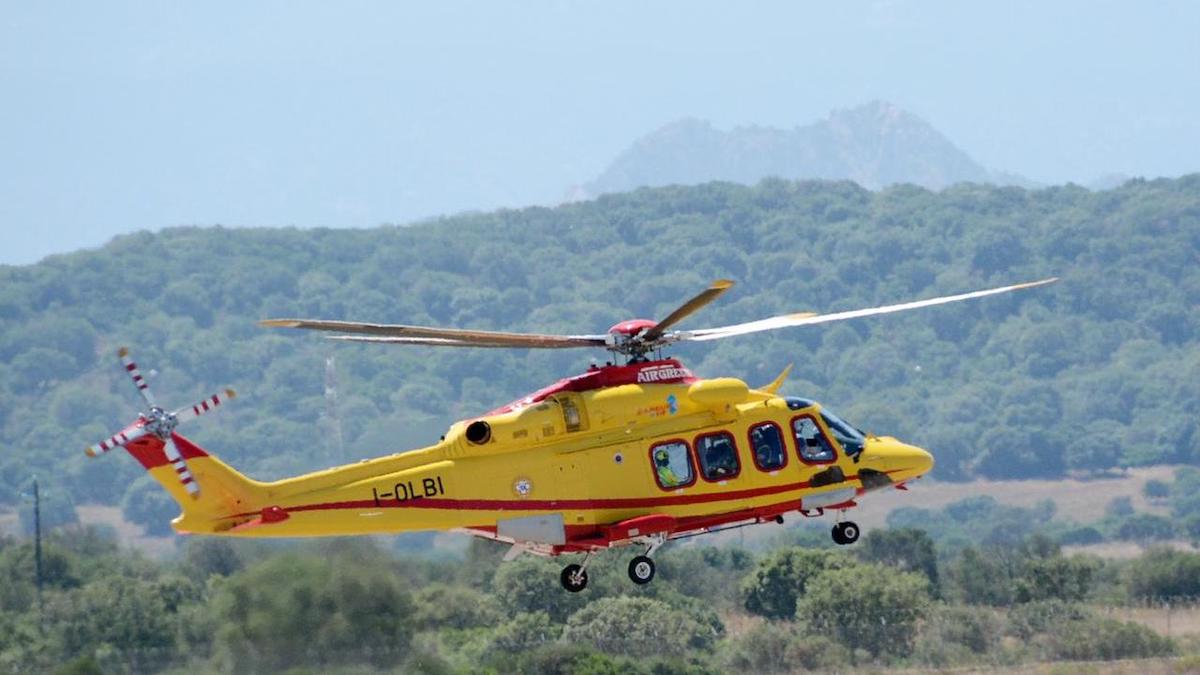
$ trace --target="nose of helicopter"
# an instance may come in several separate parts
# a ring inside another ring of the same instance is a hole
[[[934,466],[933,455],[922,448],[906,444],[892,437],[873,437],[867,439],[859,464],[859,473],[865,488],[869,489],[899,483],[919,477],[929,472]]]

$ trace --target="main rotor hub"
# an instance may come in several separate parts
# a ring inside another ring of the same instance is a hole
[[[613,352],[625,355],[633,359],[638,359],[653,350],[656,345],[647,343],[643,338],[645,333],[658,324],[654,321],[645,319],[629,319],[616,324],[610,328],[606,336],[606,348]]]
[[[144,426],[148,431],[160,439],[165,441],[170,438],[175,429],[178,425],[179,421],[177,415],[157,406],[153,406],[143,417],[145,421]]]

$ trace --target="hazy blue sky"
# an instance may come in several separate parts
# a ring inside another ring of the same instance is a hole
[[[1102,174],[1173,175],[1200,170],[1200,3],[1013,2],[709,3],[696,2],[510,3],[287,2],[7,3],[0,23],[0,263],[29,263],[46,254],[99,245],[116,233],[181,224],[370,226],[466,209],[554,202],[571,185],[588,181],[637,137],[681,116],[705,117],[724,129],[750,123],[791,128],[872,99],[889,100],[920,115],[983,164],[1045,182],[1090,181]]]

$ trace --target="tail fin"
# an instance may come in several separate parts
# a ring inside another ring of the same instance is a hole
[[[240,522],[236,515],[256,512],[262,508],[267,496],[266,485],[246,477],[180,434],[172,434],[172,438],[196,481],[201,487],[198,495],[191,495],[181,482],[164,449],[165,443],[151,433],[125,445],[128,451],[172,497],[180,506],[183,513],[171,523],[179,533],[216,534],[229,530]]]

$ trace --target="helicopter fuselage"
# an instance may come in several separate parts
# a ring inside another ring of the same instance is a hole
[[[698,379],[678,361],[671,359],[590,369],[480,417],[455,423],[438,444],[271,483],[258,483],[225,509],[188,509],[174,524],[180,532],[242,536],[292,537],[455,529],[518,544],[535,553],[552,554],[593,550],[652,537],[670,538],[735,525],[769,521],[787,512],[850,508],[868,490],[901,485],[931,470],[932,456],[893,438],[863,436],[810,400],[777,396],[771,387],[753,390],[736,378]],[[220,462],[179,436],[175,437],[198,480],[220,486]],[[151,446],[133,454],[146,464]],[[170,466],[148,467],[154,472],[169,472]]]

